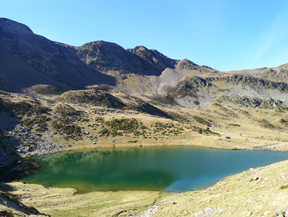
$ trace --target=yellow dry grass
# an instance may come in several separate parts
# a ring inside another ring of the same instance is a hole
[[[160,192],[138,191],[127,191],[105,192],[94,192],[83,194],[77,194],[75,189],[69,188],[47,188],[41,185],[31,184],[24,184],[21,182],[12,182],[12,183],[7,184],[14,189],[7,192],[18,197],[20,201],[27,206],[31,206],[37,208],[38,211],[54,216],[112,216],[122,212],[125,214],[129,211],[129,212],[137,214],[144,210],[157,199],[158,199],[161,193]]]
[[[163,197],[158,202],[159,207],[155,216],[192,216],[202,211],[203,212],[209,208],[211,213],[217,216],[245,216],[252,211],[253,216],[263,216],[265,212],[267,216],[275,216],[275,212],[288,204],[287,201],[287,196],[288,190],[284,186],[285,190],[279,188],[288,184],[288,161],[282,162],[260,168],[252,169],[230,177],[225,178],[209,188],[201,191],[190,192],[179,194],[168,195]]]

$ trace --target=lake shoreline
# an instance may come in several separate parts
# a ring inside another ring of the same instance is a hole
[[[164,216],[168,213],[173,216],[177,216],[181,211],[186,210],[190,211],[193,215],[210,207],[219,207],[215,211],[224,213],[219,216],[227,216],[231,210],[230,206],[235,208],[232,209],[235,215],[247,216],[248,211],[256,211],[246,201],[250,201],[251,197],[249,192],[253,191],[256,196],[266,195],[265,206],[256,212],[263,212],[277,213],[286,204],[285,199],[276,195],[286,192],[288,190],[279,190],[281,186],[285,186],[285,179],[281,178],[275,184],[274,177],[283,177],[284,173],[288,175],[285,170],[288,160],[285,160],[262,167],[253,168],[222,179],[218,181],[210,187],[200,190],[191,191],[183,193],[171,193],[156,191],[135,190],[117,191],[95,191],[87,193],[79,193],[76,188],[64,188],[48,187],[43,185],[18,182],[12,182],[0,183],[0,185],[11,186],[13,189],[13,195],[18,195],[19,201],[30,207],[34,207],[41,212],[54,216],[68,215],[72,216],[78,213],[80,215],[87,214],[91,215],[91,211],[82,208],[88,206],[94,209],[96,216],[117,214],[122,212],[126,215],[140,216],[149,211],[151,207],[158,207],[153,216]],[[265,189],[261,190],[258,189],[262,182],[267,184],[272,182],[274,187],[272,193],[268,193]],[[242,207],[233,201],[238,197],[244,198],[247,205]],[[88,146],[83,149],[76,148],[61,151],[61,152],[94,149],[94,147]],[[279,174],[274,175],[267,174],[270,170],[275,171]],[[95,148],[101,150],[107,148],[116,148],[112,146]],[[175,145],[169,147],[186,147],[188,145]],[[191,198],[195,198],[192,206],[189,202]],[[277,206],[271,203],[271,201],[277,201]],[[259,149],[244,149],[247,150],[259,151]],[[226,201],[221,202],[218,198],[222,198]],[[130,148],[141,148],[135,145]],[[230,150],[218,147],[217,149],[224,150]],[[129,148],[129,144],[121,148]],[[100,209],[97,204],[103,204]],[[144,145],[141,147],[152,147]],[[161,147],[159,144],[154,147]],[[249,186],[248,191],[244,190]],[[3,192],[10,193],[11,191],[5,191]],[[211,149],[211,147],[205,147],[204,148]],[[266,150],[270,152],[276,150]],[[53,200],[48,198],[53,196]],[[91,200],[96,201],[91,204]],[[259,203],[257,200],[254,205]]]
[[[26,184],[22,182],[15,182],[5,183],[4,186],[8,186],[12,190],[3,192],[10,192],[18,196],[25,205],[34,207],[41,212],[54,216],[68,215],[72,216],[78,214],[78,215],[109,216],[122,212],[126,215],[140,216],[153,206],[157,206],[157,210],[153,216],[177,216],[183,210],[193,216],[197,213],[204,211],[210,207],[214,207],[212,211],[219,211],[221,216],[233,215],[236,216],[246,216],[248,212],[258,213],[260,217],[265,213],[276,214],[284,208],[287,200],[285,196],[288,192],[288,189],[281,190],[281,186],[284,186],[286,182],[281,176],[288,176],[287,166],[288,160],[283,161],[262,167],[250,169],[234,175],[223,178],[213,185],[203,190],[180,193],[166,193],[147,191],[121,191],[93,192],[81,194],[72,188],[63,188],[47,187],[37,184]],[[4,183],[0,183],[1,190]],[[258,207],[256,212],[255,206]],[[263,199],[255,199],[259,197]],[[272,187],[270,183],[273,183]],[[275,181],[278,176],[279,178]],[[90,209],[85,208],[86,206]]]
[[[77,146],[69,147],[64,149],[60,149],[51,153],[52,152],[45,152],[41,154],[37,153],[36,154],[32,153],[28,154],[20,159],[18,159],[12,162],[6,166],[0,168],[0,172],[3,174],[8,173],[10,169],[11,171],[15,170],[17,167],[24,168],[25,168],[25,165],[28,165],[28,170],[23,169],[24,173],[29,173],[30,168],[31,170],[31,164],[27,163],[31,157],[44,155],[48,154],[51,155],[63,152],[75,151],[99,149],[100,150],[114,148],[134,148],[157,147],[194,147],[210,149],[221,150],[236,150],[234,151],[240,150],[263,151],[272,151],[287,152],[287,149],[277,149],[277,150],[266,148],[258,149],[260,148],[246,147],[239,147],[239,145],[236,149],[234,145],[230,147],[224,146],[209,146],[205,145],[177,144],[171,144],[167,145],[163,144],[159,145],[160,144],[142,143],[136,143],[138,144],[130,143],[126,143],[119,145],[117,143],[112,145],[113,144],[107,144],[103,145],[95,144]],[[3,181],[2,174],[0,177],[0,181]],[[6,181],[7,179],[7,174],[6,174],[5,179]],[[19,163],[19,161],[24,162],[24,165],[23,163]],[[22,176],[21,172],[17,172]],[[12,179],[14,180],[18,180],[17,177],[16,179]],[[12,165],[18,165],[16,166],[12,167],[14,166]],[[15,174],[12,175],[15,177]]]
[[[123,148],[110,147],[95,149],[76,149],[66,152],[33,158],[41,163],[44,166],[39,174],[30,176],[26,179],[21,179],[25,182],[43,184],[49,186],[61,187],[64,186],[76,188],[79,192],[83,192],[121,190],[136,190],[172,192],[184,192],[192,190],[200,190],[212,185],[226,176],[238,173],[252,167],[258,167],[287,159],[286,153],[267,150],[261,152],[253,150],[239,150],[239,152],[231,152],[234,150],[224,150],[198,147],[194,146],[182,146],[150,147],[140,147]],[[228,161],[230,166],[226,167]],[[41,174],[46,174],[43,178]],[[72,183],[68,180],[74,180]]]
[[[194,147],[210,149],[221,150],[235,150],[235,151],[239,150],[268,151],[284,152],[288,152],[287,149],[279,149],[275,150],[275,149],[264,148],[258,149],[260,148],[246,147],[240,147],[234,148],[236,147],[216,146],[208,146],[198,145],[194,145],[188,144],[190,145],[186,145],[180,144],[182,145],[176,144],[163,145],[151,144],[126,144],[116,145],[118,144],[113,145],[107,144],[109,145],[85,145],[80,147],[74,146],[76,147],[69,147],[68,149],[60,150],[54,153],[69,151],[76,150],[96,149],[115,148],[131,148],[160,147]],[[50,153],[43,153],[46,154],[52,154]]]

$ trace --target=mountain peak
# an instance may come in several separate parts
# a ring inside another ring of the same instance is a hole
[[[10,20],[6,18],[0,18],[0,33],[1,33],[5,36],[19,35],[32,34],[33,34],[32,30],[27,26],[23,24]]]
[[[196,70],[198,69],[198,65],[187,59],[184,59],[180,61],[177,65],[178,68],[182,70],[184,69],[185,70]]]
[[[150,50],[143,46],[138,46],[133,49],[128,49],[126,50],[140,57],[154,66],[157,71],[161,72],[167,68],[171,68],[174,69],[178,61],[173,59],[171,59],[161,53],[156,50]]]
[[[149,49],[148,49],[144,46],[136,46],[133,50],[145,51],[149,51]]]
[[[94,41],[86,43],[83,45],[81,46],[89,46],[93,45],[102,46],[113,46],[122,47],[117,44],[112,42],[108,42],[103,40],[97,40],[99,41]]]

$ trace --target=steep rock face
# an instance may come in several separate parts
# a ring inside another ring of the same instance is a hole
[[[102,71],[102,72],[106,73],[110,71],[121,73],[121,72],[128,73],[140,71],[142,73],[148,73],[149,68],[149,64],[146,63],[136,56],[132,55],[119,45],[113,43],[102,41],[97,41],[89,43],[84,45],[77,48],[77,54],[80,59],[87,64],[90,68]],[[136,70],[138,66],[139,70]]]
[[[197,95],[198,90],[201,88],[211,87],[214,85],[202,78],[197,76],[193,76],[191,77],[186,77],[179,82],[175,87],[167,87],[166,91],[168,94],[177,98],[182,98],[186,96],[192,96],[196,97]]]
[[[221,74],[220,72],[207,66],[200,66],[187,59],[184,59],[179,62],[178,63],[176,67],[177,69],[186,73],[186,74],[195,75],[200,76],[198,75],[211,74]]]
[[[126,50],[140,57],[150,63],[154,67],[157,72],[161,72],[168,68],[174,69],[176,64],[180,61],[178,60],[170,59],[156,50],[150,50],[143,46],[138,46],[133,49],[128,49]]]
[[[191,61],[187,60],[188,59],[184,59],[180,61],[177,66],[179,69],[186,70],[195,70],[199,69],[199,66]]]
[[[164,69],[168,67],[175,68],[174,64],[175,60],[170,59],[162,54],[154,50],[150,51],[146,49],[145,50],[141,49],[144,47],[137,47],[134,49],[130,49],[126,50],[117,44],[103,41],[95,41],[84,45],[77,48],[77,54],[80,59],[87,64],[90,68],[98,70],[104,73],[110,73],[114,74],[125,73],[132,73],[146,75],[154,75],[159,76]]]

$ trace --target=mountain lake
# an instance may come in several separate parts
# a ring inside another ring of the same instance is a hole
[[[288,159],[288,152],[261,151],[239,150],[221,150],[193,147],[138,147],[136,148],[118,148],[85,150],[62,152],[54,154],[50,154],[33,157],[41,163],[41,169],[38,173],[27,176],[21,180],[30,183],[35,183],[55,187],[72,187],[77,189],[81,193],[96,191],[139,190],[146,190],[170,192],[183,192],[203,189],[208,187],[225,177],[253,168],[263,166]]]

